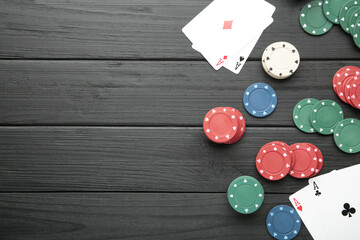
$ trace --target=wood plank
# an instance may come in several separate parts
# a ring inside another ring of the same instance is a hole
[[[289,176],[284,180],[277,182],[268,181],[259,175],[255,166],[255,157],[261,146],[270,141],[281,140],[289,144],[296,142],[310,142],[316,145],[323,151],[325,164],[322,173],[353,165],[358,163],[358,156],[343,153],[335,146],[332,137],[305,134],[294,128],[248,128],[243,139],[235,145],[222,145],[214,144],[208,141],[200,128],[146,128],[90,127],[0,127],[0,191],[138,191],[195,192],[225,192],[230,182],[235,178],[241,175],[250,175],[259,179],[268,193],[292,193],[306,185],[308,180],[295,179]]]
[[[129,239],[133,240],[152,239],[222,239],[227,240],[236,239],[249,240],[253,239],[262,240],[271,238],[265,227],[265,219],[268,212],[271,208],[279,204],[290,204],[287,194],[275,195],[271,194],[267,195],[261,208],[253,214],[248,216],[238,214],[229,206],[226,197],[223,193],[194,193],[166,194],[92,193],[77,194],[59,193],[46,193],[42,194],[0,194],[0,203],[1,211],[0,220],[1,226],[0,235],[8,240],[32,239],[41,240],[58,240],[62,239],[73,240],[92,240]],[[297,239],[312,239],[303,224]]]
[[[207,111],[216,106],[232,106],[238,108],[245,116],[248,126],[293,126],[292,117],[292,109],[298,101],[307,97],[314,97],[320,99],[331,99],[341,102],[332,89],[332,78],[337,69],[346,65],[360,65],[360,61],[303,61],[299,69],[292,78],[283,81],[270,78],[263,70],[259,61],[249,61],[239,76],[225,70],[215,73],[207,63],[195,61],[176,62],[170,61],[155,62],[141,61],[137,62],[127,61],[0,61],[0,77],[3,81],[0,88],[0,125],[96,125],[169,126],[201,126],[203,117]],[[265,82],[271,84],[278,94],[279,105],[272,115],[264,119],[252,118],[245,110],[242,103],[242,96],[246,88],[254,82]],[[341,104],[347,117],[358,117],[358,111],[346,104]]]
[[[201,55],[191,48],[191,44],[181,32],[182,27],[201,11],[212,0],[120,0],[105,0],[100,2],[92,0],[81,0],[31,1],[18,0],[14,1],[1,1],[0,6],[0,58],[61,58],[142,59],[147,58],[156,59],[202,59]],[[298,21],[300,10],[306,2],[302,1],[268,0],[278,8],[274,15],[274,23],[266,30],[251,56],[259,59],[264,48],[272,42],[281,41],[288,41],[293,43],[300,51],[302,58],[341,59],[359,59],[359,52],[350,36],[342,31],[340,27],[336,26],[326,35],[319,37],[314,37],[307,34],[301,29]]]

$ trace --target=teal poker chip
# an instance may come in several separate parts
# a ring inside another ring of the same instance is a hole
[[[334,133],[334,130],[338,123],[344,119],[344,116],[343,111],[339,104],[331,100],[321,100],[313,106],[313,108],[310,114],[310,117],[311,123],[315,130],[320,133],[325,135],[329,135]]]
[[[308,133],[315,133],[316,131],[314,127],[312,126],[310,118],[310,114],[312,110],[314,105],[319,102],[319,100],[312,98],[307,98],[298,102],[295,106],[293,112],[293,120],[297,128],[302,131]]]
[[[354,30],[357,20],[360,19],[360,8],[358,9],[356,9],[355,12],[352,13],[349,18],[349,24],[350,34],[353,35]]]
[[[359,17],[355,25],[353,32],[353,39],[358,48],[360,48],[360,19]]]
[[[332,28],[333,24],[324,16],[322,7],[323,5],[323,1],[312,1],[304,6],[301,11],[300,14],[300,24],[303,30],[309,34],[314,35],[322,35],[326,33]]]
[[[323,6],[323,10],[324,14],[328,20],[332,22],[332,23],[339,24],[339,15],[341,7],[347,2],[343,0],[325,0]]]
[[[360,120],[352,118],[347,118],[349,119],[345,119],[339,123],[336,127],[334,131],[334,141],[338,148],[344,152],[352,154],[360,152]]]
[[[236,211],[243,214],[249,214],[254,212],[258,210],[262,204],[264,199],[264,190],[262,186],[259,181],[254,178],[250,176],[242,176],[237,178],[231,182],[228,188],[227,194],[228,196],[228,200],[232,208]]]
[[[270,235],[276,239],[281,240],[290,240],[294,238],[299,234],[301,227],[301,221],[300,217],[294,208],[286,205],[278,205],[270,210],[267,216],[266,221],[266,226],[268,231]]]
[[[352,0],[347,2],[346,2],[340,10],[339,15],[339,17],[340,25],[345,32],[350,33],[349,21],[350,17],[359,7],[359,1],[357,0]]]

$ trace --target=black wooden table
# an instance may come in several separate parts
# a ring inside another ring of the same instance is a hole
[[[270,239],[265,226],[266,213],[277,204],[290,204],[288,196],[307,184],[307,180],[300,180],[289,177],[279,182],[266,181],[257,173],[254,162],[257,151],[264,144],[273,140],[281,140],[291,144],[295,142],[312,142],[323,151],[325,163],[322,173],[359,163],[359,156],[344,154],[334,146],[332,137],[302,133],[294,127],[291,116],[294,105],[300,100],[307,97],[340,101],[333,92],[331,81],[336,70],[346,65],[359,66],[360,55],[351,38],[336,25],[327,35],[319,37],[308,36],[299,26],[298,17],[301,7],[308,1],[296,0],[268,0],[278,8],[274,15],[274,23],[265,31],[239,76],[224,69],[217,72],[196,52],[181,31],[182,27],[208,4],[211,0],[58,0],[50,1],[0,0],[0,239],[54,240],[181,239]],[[226,146],[213,144],[206,139],[202,131],[202,118],[207,111],[216,106],[234,106],[244,114],[248,127],[244,138],[237,144]],[[297,47],[301,55],[301,66],[292,78],[285,80],[270,79],[262,69],[260,59],[262,52],[267,45],[276,41],[289,41]],[[266,191],[264,204],[258,212],[248,216],[237,214],[228,204],[225,192],[229,183],[239,175],[251,175],[260,180]],[[255,119],[246,113],[242,104],[242,93],[253,82],[267,82],[277,91],[279,103],[275,113],[264,119]],[[341,103],[346,117],[359,117],[359,111]],[[298,239],[312,239],[304,226]]]

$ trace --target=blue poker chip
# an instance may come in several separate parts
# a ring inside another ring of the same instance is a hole
[[[278,205],[269,212],[267,216],[266,223],[267,229],[271,236],[277,239],[282,240],[289,240],[295,238],[298,234],[301,228],[301,220],[298,214],[295,209],[289,206],[285,205]]]
[[[270,115],[275,109],[277,105],[277,95],[272,87],[264,83],[255,83],[248,87],[245,92],[243,98],[243,103],[245,108],[250,115],[257,117],[265,117]]]

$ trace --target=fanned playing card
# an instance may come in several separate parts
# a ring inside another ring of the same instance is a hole
[[[275,10],[274,6],[262,0],[215,0],[182,29],[183,31],[199,52],[206,58],[213,68],[217,70],[226,64],[229,57],[237,53],[248,44],[261,32],[269,25],[269,18]],[[252,13],[251,9],[256,9],[256,14]]]
[[[351,167],[332,172],[326,175],[320,176],[309,180],[309,185],[312,192],[312,197],[316,206],[324,227],[324,232],[326,233],[327,239],[334,240],[342,239],[351,240],[355,240],[360,239],[360,190],[359,186],[360,180],[360,164]]]
[[[313,201],[312,192],[309,184],[307,186],[290,196],[289,199],[303,221],[312,237],[316,240],[327,240],[321,220],[318,211],[317,213],[317,208]]]

